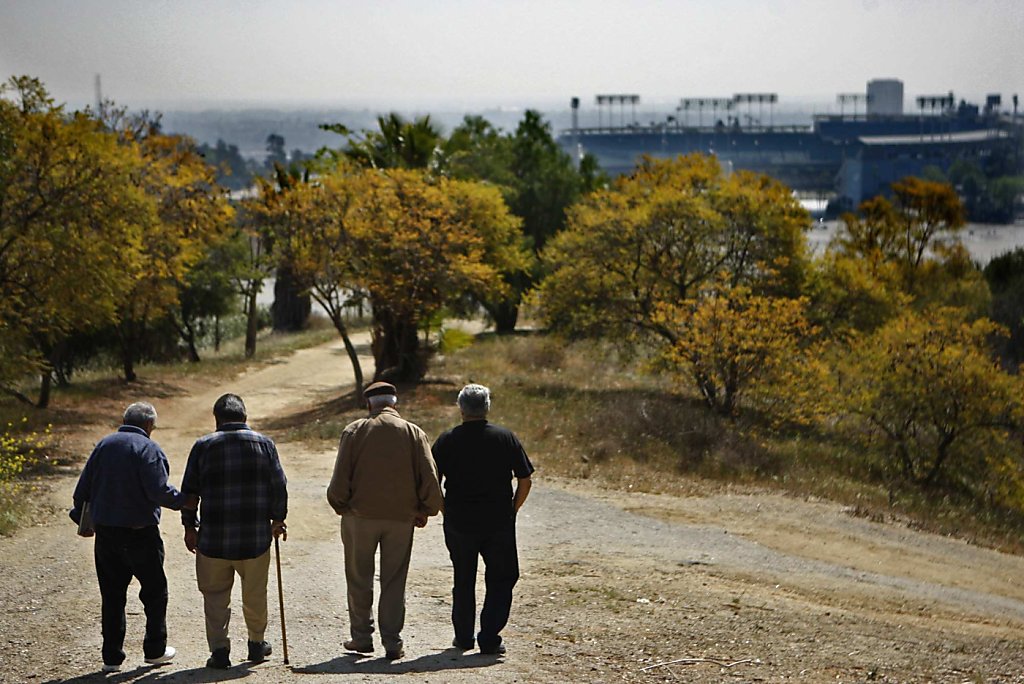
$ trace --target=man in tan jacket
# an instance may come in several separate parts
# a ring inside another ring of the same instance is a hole
[[[342,433],[332,480],[327,491],[328,502],[341,517],[341,533],[344,552],[351,639],[343,644],[346,650],[362,653],[374,651],[372,606],[375,552],[380,547],[380,599],[378,605],[380,636],[387,658],[393,660],[405,656],[401,634],[405,617],[405,588],[411,553],[414,527],[424,527],[428,517],[436,515],[444,504],[429,441],[422,429],[402,418],[394,407],[397,403],[396,387],[388,383],[376,382],[364,389],[370,416],[350,423]]]

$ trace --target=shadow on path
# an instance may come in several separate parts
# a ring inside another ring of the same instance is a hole
[[[501,662],[501,656],[475,653],[465,653],[453,647],[437,653],[425,655],[409,660],[388,661],[384,658],[369,658],[352,654],[337,657],[325,662],[302,667],[292,667],[292,671],[298,674],[318,674],[325,675],[348,674],[370,674],[393,675],[421,672],[435,672],[449,670],[489,667]]]
[[[252,664],[245,661],[225,670],[218,670],[202,667],[185,670],[175,670],[147,665],[111,674],[105,674],[99,671],[69,679],[48,680],[42,684],[81,684],[99,682],[110,684],[126,684],[171,683],[175,682],[190,683],[210,683],[237,680],[250,676]]]

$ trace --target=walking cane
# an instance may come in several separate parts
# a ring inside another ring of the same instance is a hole
[[[279,547],[279,540],[275,537],[274,541],[275,547],[275,551],[279,600],[281,624],[283,655],[283,661],[285,665],[289,665],[288,651],[286,633],[284,605],[283,592],[281,577],[280,552]]]

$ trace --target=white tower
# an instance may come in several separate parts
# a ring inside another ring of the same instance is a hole
[[[875,79],[867,83],[867,105],[866,109],[868,116],[897,116],[903,114],[903,82],[897,79]]]

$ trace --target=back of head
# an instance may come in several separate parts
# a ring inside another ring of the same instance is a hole
[[[152,404],[145,402],[136,402],[129,405],[126,409],[123,415],[123,424],[144,429],[151,425],[155,425],[157,418],[157,413]]]
[[[390,395],[384,394],[368,397],[367,400],[370,411],[375,411],[385,407],[393,407],[397,405],[397,395]]]
[[[391,383],[383,382],[375,382],[368,386],[363,391],[363,395],[368,405],[370,411],[376,411],[385,407],[394,407],[397,403],[397,389]]]
[[[472,418],[483,418],[487,416],[490,408],[490,390],[485,386],[477,384],[468,384],[462,388],[458,396],[457,402],[461,412],[465,417]]]
[[[234,394],[225,394],[218,398],[214,405],[213,411],[217,425],[228,423],[244,423],[247,418],[246,409],[244,403],[240,397]]]

